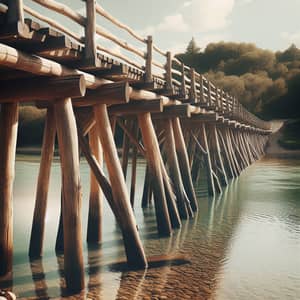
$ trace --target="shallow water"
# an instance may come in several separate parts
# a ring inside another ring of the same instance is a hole
[[[157,237],[154,207],[142,211],[140,204],[145,164],[141,159],[138,165],[138,179],[135,209],[135,214],[147,256],[167,254],[183,256],[183,260],[173,260],[167,264],[154,266],[145,271],[122,271],[114,268],[113,264],[125,258],[120,232],[106,203],[104,209],[104,220],[103,243],[93,249],[87,249],[85,244],[84,254],[86,275],[86,290],[80,295],[67,298],[72,299],[122,299],[215,299],[220,300],[231,299],[300,299],[300,161],[264,159],[256,163],[243,172],[239,178],[231,182],[220,197],[213,199],[207,197],[205,186],[201,185],[196,188],[199,201],[199,211],[194,219],[184,222],[182,228],[174,232],[172,238],[161,238]],[[18,157],[14,193],[14,266],[13,279],[0,282],[0,286],[11,286],[20,299],[58,299],[65,295],[63,272],[63,258],[55,256],[54,248],[59,216],[60,194],[60,168],[58,162],[53,163],[46,228],[46,236],[43,259],[30,263],[27,256],[34,205],[35,190],[38,168],[38,157]],[[81,162],[81,174],[83,185],[83,235],[85,240],[87,226],[89,173],[87,163]]]

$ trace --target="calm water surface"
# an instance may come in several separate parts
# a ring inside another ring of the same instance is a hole
[[[184,222],[182,228],[176,231],[171,238],[158,238],[153,207],[142,211],[140,204],[145,166],[143,160],[138,163],[138,178],[135,213],[147,256],[166,254],[181,254],[189,261],[174,261],[170,264],[156,266],[145,271],[121,271],[113,268],[113,263],[125,259],[121,235],[109,208],[105,203],[104,212],[104,228],[102,245],[93,249],[85,249],[86,290],[80,295],[67,298],[72,299],[213,299],[221,300],[248,299],[300,299],[300,160],[284,160],[264,159],[254,164],[245,171],[225,189],[223,195],[215,199],[208,198],[204,186],[198,186],[199,212],[192,220]],[[55,257],[54,248],[59,215],[60,193],[60,168],[58,162],[53,164],[46,228],[46,236],[43,259],[30,263],[27,256],[34,205],[35,189],[38,170],[38,157],[18,157],[14,193],[14,268],[13,279],[0,282],[2,286],[11,286],[20,299],[59,299],[66,296],[63,277],[63,257]],[[83,187],[83,235],[86,239],[88,203],[89,170],[86,163],[82,161],[81,172]]]

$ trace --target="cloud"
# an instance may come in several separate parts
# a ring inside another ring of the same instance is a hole
[[[174,15],[166,16],[161,23],[157,26],[157,30],[160,31],[169,31],[184,32],[188,31],[188,26],[185,22],[182,15],[180,14],[176,14]]]
[[[280,35],[282,39],[284,39],[290,46],[290,44],[294,44],[299,47],[300,47],[300,32],[292,32],[294,33],[288,32],[282,32]]]
[[[138,32],[144,35],[152,35],[156,32],[164,31],[173,32],[186,32],[190,31],[191,34],[202,32],[208,32],[208,31],[224,29],[229,24],[229,17],[234,7],[235,0],[192,0],[190,1],[185,1],[181,7],[179,7],[177,11],[170,15],[165,16],[161,22],[154,26],[149,26]],[[242,0],[245,1],[252,1],[250,0]]]
[[[205,32],[213,30],[219,30],[225,28],[228,24],[230,15],[234,7],[235,0],[192,0],[190,5],[182,9],[183,17],[185,21],[193,31],[198,32]]]

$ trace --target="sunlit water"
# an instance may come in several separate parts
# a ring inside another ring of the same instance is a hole
[[[219,300],[250,299],[300,299],[300,160],[276,160],[264,159],[245,170],[240,177],[232,182],[220,197],[211,200],[207,197],[204,185],[197,188],[199,203],[199,212],[194,219],[183,223],[182,229],[176,231],[171,238],[159,238],[157,235],[154,208],[144,210],[140,208],[145,162],[139,161],[135,214],[147,256],[166,254],[182,255],[189,263],[181,263],[175,262],[142,271],[125,271],[115,270],[111,265],[125,258],[121,235],[109,208],[105,203],[104,212],[103,244],[93,249],[87,249],[86,243],[84,255],[86,275],[86,290],[72,299],[170,299],[215,299]],[[43,259],[30,263],[27,256],[34,205],[35,189],[38,170],[38,158],[18,157],[14,193],[14,269],[12,282],[8,279],[0,283],[4,287],[11,287],[20,299],[40,299],[59,298],[66,295],[64,287],[63,272],[63,257],[56,257],[54,249],[60,210],[60,165],[55,161],[52,171]],[[81,174],[83,186],[83,235],[86,239],[88,204],[89,171],[86,162],[81,163]]]

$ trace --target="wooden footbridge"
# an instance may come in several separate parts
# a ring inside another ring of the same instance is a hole
[[[93,0],[85,0],[86,14],[82,15],[61,2],[50,0],[31,0],[26,6],[22,0],[0,0],[0,137],[2,146],[0,152],[0,276],[12,271],[13,236],[12,205],[12,196],[18,121],[18,108],[21,102],[29,102],[47,111],[31,236],[29,254],[31,258],[41,257],[42,253],[49,180],[55,137],[58,141],[62,173],[61,219],[57,237],[56,250],[64,252],[64,264],[66,284],[70,291],[77,292],[84,288],[83,247],[81,232],[81,186],[79,172],[80,152],[84,155],[91,169],[89,213],[87,243],[101,243],[102,198],[104,194],[122,231],[128,265],[145,268],[147,262],[136,224],[133,209],[135,190],[137,155],[142,155],[147,162],[142,200],[142,206],[146,207],[154,198],[158,234],[169,236],[174,228],[180,228],[182,220],[192,218],[198,206],[193,184],[202,178],[206,178],[210,195],[222,192],[222,186],[227,185],[230,179],[238,176],[244,169],[262,156],[270,131],[270,124],[259,119],[245,109],[236,98],[217,87],[203,76],[154,44],[151,36],[144,38],[112,16]],[[120,161],[114,139],[116,125],[124,132],[122,157]],[[129,39],[122,39],[106,30],[100,24],[108,22]],[[131,191],[129,195],[125,182],[129,159],[132,159]],[[123,51],[112,50],[117,47],[106,47],[107,40]],[[109,178],[103,172],[103,155]],[[205,166],[205,172],[199,172]]]

